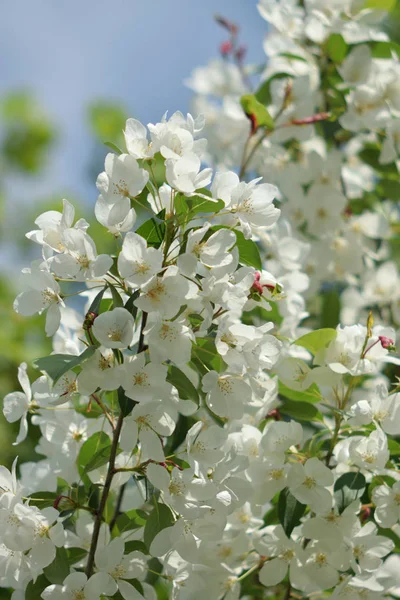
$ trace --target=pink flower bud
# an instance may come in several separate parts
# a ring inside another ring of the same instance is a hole
[[[225,57],[232,53],[233,47],[231,41],[224,41],[220,46],[220,52],[223,57]]]
[[[379,341],[380,341],[383,348],[386,349],[390,350],[394,350],[395,348],[394,340],[385,336],[379,336]]]
[[[360,518],[362,523],[363,523],[369,519],[371,515],[371,508],[368,506],[364,505],[361,507]]]
[[[275,420],[276,421],[280,421],[281,419],[281,415],[278,409],[274,409],[268,413],[266,418],[271,418]]]
[[[256,292],[261,295],[263,294],[263,287],[260,282],[260,278],[261,276],[260,272],[256,271],[254,275],[254,281],[251,290]]]

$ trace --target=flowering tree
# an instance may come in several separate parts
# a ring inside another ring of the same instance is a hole
[[[25,286],[13,305],[22,316],[46,312],[46,333],[54,339],[54,353],[34,361],[41,375],[30,385],[25,363],[18,370],[22,390],[5,396],[3,410],[8,421],[21,423],[17,444],[25,439],[29,424],[40,429],[39,461],[13,465],[12,472],[0,466],[0,584],[13,590],[12,600],[79,600],[157,598],[232,600],[238,598],[300,598],[306,595],[377,599],[396,592],[399,581],[400,478],[398,474],[400,397],[395,379],[395,328],[400,324],[400,283],[395,262],[399,185],[397,165],[400,125],[398,48],[379,28],[391,1],[260,1],[259,12],[272,26],[264,46],[269,62],[261,71],[246,65],[236,26],[219,17],[230,38],[221,47],[223,58],[195,71],[188,83],[196,93],[193,112],[206,117],[176,114],[146,128],[134,118],[126,121],[124,151],[113,145],[97,182],[96,218],[115,241],[115,255],[98,254],[85,220],[75,220],[74,207],[64,199],[63,211],[42,213],[27,238],[41,246],[43,256],[22,273]],[[139,225],[138,208],[149,215]]]

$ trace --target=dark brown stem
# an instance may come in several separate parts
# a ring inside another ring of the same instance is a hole
[[[118,497],[114,511],[114,513],[109,526],[111,533],[113,528],[120,513],[121,506],[123,501],[124,494],[126,489],[126,483],[121,486],[119,492]],[[140,335],[138,345],[138,354],[145,349],[144,342],[144,330],[146,325],[148,313],[144,312],[143,311],[142,315]],[[118,471],[114,468],[113,470],[114,474]]]
[[[121,411],[114,431],[107,474],[95,520],[92,538],[88,558],[87,566],[85,571],[86,575],[89,579],[93,573],[95,557],[103,514],[111,487],[112,480],[114,475],[115,461],[117,454],[118,444],[124,417],[123,413]]]
[[[114,513],[109,525],[110,533],[113,529],[116,523],[118,516],[119,516],[122,503],[124,494],[126,487],[127,484],[125,482],[120,488],[117,501],[115,508]]]
[[[145,348],[144,343],[144,331],[147,321],[147,319],[148,313],[144,312],[142,314],[142,318],[140,334],[138,345],[138,353],[142,352]]]

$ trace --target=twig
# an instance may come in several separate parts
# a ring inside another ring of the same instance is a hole
[[[105,416],[109,422],[113,430],[115,430],[115,424],[111,416],[108,412],[106,408],[99,397],[94,393],[90,395],[95,401],[101,409]]]
[[[110,522],[109,527],[111,533],[116,523],[118,516],[119,516],[122,503],[124,494],[126,488],[127,482],[120,487],[120,488],[118,497],[113,516]]]
[[[114,431],[107,474],[95,520],[92,538],[85,573],[88,579],[90,578],[93,573],[95,557],[104,511],[110,490],[112,481],[114,475],[115,461],[117,454],[118,444],[124,417],[123,413],[121,411]]]
[[[115,508],[114,513],[109,526],[111,533],[113,528],[120,513],[120,509],[123,501],[123,499],[127,484],[126,483],[121,486]],[[138,353],[142,352],[145,348],[144,343],[144,330],[146,325],[148,313],[144,312],[143,311],[142,316],[140,335],[138,345]],[[113,467],[113,474],[119,471]],[[120,469],[121,471],[124,469]]]

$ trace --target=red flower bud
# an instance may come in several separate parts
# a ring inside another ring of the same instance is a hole
[[[362,523],[363,523],[369,519],[371,515],[371,508],[368,506],[362,506],[361,508],[360,515],[360,519]]]
[[[254,281],[251,290],[256,292],[260,294],[261,296],[263,293],[263,287],[260,283],[260,280],[261,274],[259,271],[255,271],[254,277]]]
[[[396,349],[395,348],[394,340],[385,336],[379,336],[379,341],[381,342],[381,346],[385,349],[392,350]]]
[[[274,409],[268,413],[266,417],[267,418],[271,418],[275,420],[276,421],[280,421],[281,419],[281,415],[278,409]]]
[[[225,57],[232,53],[233,47],[231,41],[224,41],[220,46],[220,52],[223,57]]]

